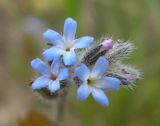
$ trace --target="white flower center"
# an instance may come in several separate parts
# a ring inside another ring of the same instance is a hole
[[[72,42],[67,42],[64,44],[64,48],[62,48],[66,51],[70,51],[73,46],[73,42],[71,41]]]
[[[88,85],[93,86],[97,80],[97,78],[93,78],[89,77],[87,81]]]

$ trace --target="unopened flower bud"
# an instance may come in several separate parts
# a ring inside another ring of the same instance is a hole
[[[102,49],[107,50],[111,49],[113,46],[113,40],[111,39],[106,39],[101,43],[102,45]]]
[[[127,75],[123,76],[122,82],[123,80],[124,84],[128,85],[128,84],[132,83],[133,80],[130,74],[125,74]]]
[[[105,39],[101,42],[102,43],[97,46],[93,47],[86,52],[82,60],[82,63],[84,63],[88,66],[93,65],[97,60],[100,56],[104,56],[108,50],[112,48],[113,46],[113,40],[109,38]]]

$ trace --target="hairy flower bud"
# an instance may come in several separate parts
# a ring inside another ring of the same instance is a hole
[[[83,58],[82,59],[82,63],[86,64],[88,66],[93,65],[97,59],[97,57],[95,57],[100,50],[102,46],[103,45],[99,45],[95,47],[93,47],[87,50],[84,54]]]
[[[102,45],[101,49],[104,50],[108,50],[112,48],[113,46],[113,40],[111,39],[106,39],[101,43]]]
[[[122,81],[122,85],[133,85],[137,80],[141,79],[141,75],[140,71],[128,65],[124,65],[119,63],[116,64],[115,63],[113,68],[110,68],[110,71],[106,72],[106,75],[109,76],[114,76],[118,78]]]
[[[82,63],[84,63],[89,66],[93,65],[97,60],[100,56],[104,56],[108,50],[112,48],[113,46],[113,41],[114,40],[110,39],[106,38],[108,39],[103,39],[100,44],[92,47],[85,52],[83,57],[82,59]]]
[[[132,83],[133,79],[131,75],[132,74],[127,74],[123,76],[122,79],[123,84],[129,85],[128,84]]]
[[[113,44],[113,48],[108,51],[105,55],[106,57],[110,62],[111,63],[115,63],[119,61],[121,61],[126,58],[127,58],[129,54],[133,51],[134,47],[133,44],[132,44],[128,42],[116,42]]]

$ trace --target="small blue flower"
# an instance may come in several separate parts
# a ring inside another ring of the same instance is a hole
[[[95,64],[91,72],[85,64],[81,64],[78,68],[75,69],[75,72],[79,79],[83,81],[83,82],[80,86],[77,91],[77,98],[79,101],[84,100],[91,94],[89,93],[91,93],[93,97],[97,102],[103,106],[107,106],[109,105],[109,101],[107,97],[103,91],[101,90],[104,89],[111,91],[114,91],[118,89],[120,85],[121,81],[118,79],[117,78],[104,76],[104,74],[106,71],[108,67],[108,61],[104,58],[106,57],[100,57]]]
[[[75,64],[77,60],[76,55],[74,50],[78,48],[84,48],[89,47],[92,43],[94,39],[93,37],[87,36],[82,37],[78,39],[75,39],[77,24],[77,22],[71,18],[67,18],[64,23],[64,27],[63,36],[55,31],[54,30],[48,29],[43,35],[45,40],[46,40],[52,44],[53,44],[53,47],[50,48],[45,51],[44,51],[42,55],[46,58],[47,61],[51,61],[52,60],[56,57],[61,55],[63,56],[63,60],[65,65],[73,65]]]
[[[64,68],[60,69],[60,62],[57,58],[56,60],[52,62],[51,66],[48,65],[38,58],[37,58],[33,60],[32,59],[31,64],[32,68],[36,70],[37,72],[41,74],[41,76],[39,77],[33,82],[32,87],[33,90],[38,90],[43,88],[47,88],[49,89],[51,93],[53,93],[58,90],[60,89],[60,81],[63,80],[67,79],[69,75],[68,70],[69,69]]]

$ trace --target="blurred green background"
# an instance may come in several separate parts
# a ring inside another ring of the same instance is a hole
[[[107,108],[103,108],[95,103],[95,101],[89,98],[89,99],[83,102],[77,102],[75,96],[75,89],[70,95],[71,97],[68,101],[66,108],[63,125],[68,126],[160,126],[160,0],[0,0],[0,126],[16,126],[19,120],[25,120],[27,111],[31,110],[35,110],[47,116],[51,120],[55,120],[56,110],[56,102],[52,105],[45,103],[34,95],[30,88],[27,85],[27,79],[33,79],[34,73],[30,66],[30,61],[34,58],[41,56],[41,52],[47,47],[42,37],[42,33],[48,28],[52,28],[61,33],[63,28],[63,23],[66,17],[71,16],[78,22],[78,29],[77,36],[90,35],[98,39],[103,35],[112,36],[117,39],[130,40],[134,43],[137,48],[130,58],[124,61],[129,64],[132,64],[143,72],[143,79],[137,82],[137,87],[133,91],[122,88],[117,93],[108,93],[110,100],[110,106]],[[41,124],[37,121],[34,126],[50,126],[48,123]],[[44,120],[37,117],[37,120],[42,121]],[[29,124],[27,124],[23,126],[33,126]],[[49,111],[51,107],[53,111]]]

